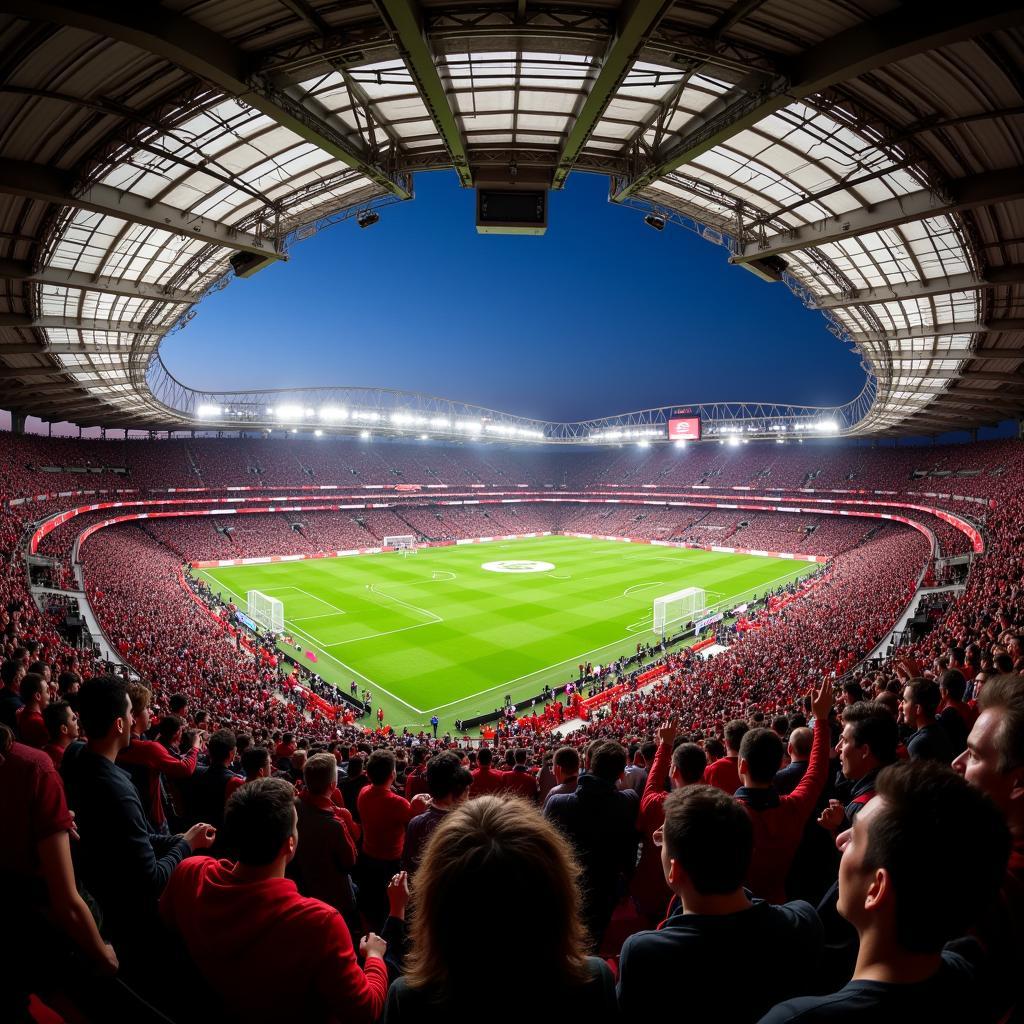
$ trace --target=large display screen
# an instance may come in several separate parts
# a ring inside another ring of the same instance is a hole
[[[700,440],[701,434],[701,424],[700,417],[688,417],[670,418],[668,423],[669,440]]]

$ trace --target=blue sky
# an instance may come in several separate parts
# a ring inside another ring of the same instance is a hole
[[[722,400],[759,400],[821,405],[839,404],[855,396],[864,382],[858,359],[828,333],[821,315],[804,309],[782,284],[768,284],[726,261],[725,251],[678,227],[659,233],[643,225],[642,214],[607,203],[607,178],[574,174],[563,193],[551,193],[548,232],[544,237],[478,236],[474,228],[474,192],[459,189],[452,173],[419,174],[415,200],[383,210],[380,223],[362,231],[350,220],[293,247],[290,263],[273,266],[205,300],[190,325],[163,343],[164,360],[175,375],[193,387],[235,389],[322,384],[384,386],[418,390],[525,415],[568,420],[667,404]]]

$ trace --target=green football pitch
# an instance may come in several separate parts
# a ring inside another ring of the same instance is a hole
[[[508,693],[515,703],[575,677],[581,660],[601,664],[634,651],[638,641],[652,641],[652,599],[691,586],[705,589],[709,606],[729,607],[816,570],[816,564],[790,560],[557,536],[421,549],[411,555],[393,553],[197,570],[222,597],[246,608],[245,593],[256,589],[283,602],[287,631],[302,648],[317,654],[316,672],[347,691],[352,680],[371,691],[374,707],[383,706],[387,723],[398,729],[427,727],[432,713],[441,718],[441,727],[500,706]]]

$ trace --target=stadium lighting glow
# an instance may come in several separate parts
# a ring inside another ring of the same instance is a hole
[[[734,435],[730,435],[727,440],[728,445],[731,447],[737,447],[740,443],[740,439]]]
[[[323,435],[323,430],[319,429],[315,429],[317,430],[314,430],[314,436],[317,437],[322,437]]]
[[[370,439],[371,435],[369,430],[364,429],[360,433],[360,438],[364,440]]]
[[[295,405],[285,405],[276,407],[272,414],[276,416],[276,418],[284,420],[297,420],[303,418],[303,408]]]
[[[429,439],[429,435],[425,433],[419,435],[419,439],[422,440],[427,440]]]
[[[685,449],[687,443],[685,439],[678,439],[674,441],[674,447],[677,449]]]
[[[322,420],[329,421],[335,421],[347,419],[349,414],[346,409],[338,407],[324,407],[320,409],[319,415]]]
[[[222,415],[222,410],[220,406],[209,404],[204,404],[197,407],[196,413],[199,418],[214,418]]]
[[[650,446],[650,442],[646,440],[641,440],[637,442],[637,447],[642,448],[647,448]]]

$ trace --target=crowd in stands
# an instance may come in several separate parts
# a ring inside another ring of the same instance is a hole
[[[1023,458],[1009,443],[978,447],[975,476],[935,477],[901,485],[997,498],[984,515],[987,549],[930,634],[870,671],[860,667],[907,604],[929,552],[923,536],[903,527],[817,517],[810,537],[843,536],[826,573],[776,599],[716,658],[664,654],[667,672],[651,688],[635,688],[570,736],[511,734],[481,746],[458,737],[386,732],[311,710],[269,650],[231,630],[223,609],[181,585],[180,562],[193,551],[276,543],[283,534],[300,550],[322,538],[409,533],[440,539],[559,528],[614,535],[649,530],[662,514],[692,529],[699,510],[661,511],[594,513],[586,530],[581,505],[499,508],[483,533],[479,510],[371,510],[361,523],[326,512],[243,516],[245,538],[220,535],[205,517],[129,524],[99,531],[82,550],[88,597],[111,640],[143,682],[130,682],[65,643],[29,595],[16,561],[0,574],[0,873],[8,899],[0,955],[9,979],[0,989],[0,1020],[27,1020],[30,993],[80,1019],[265,1020],[425,1021],[471,1012],[501,1021],[521,1018],[526,1000],[540,998],[541,1015],[648,1021],[669,1011],[740,1022],[855,1020],[1014,1021],[1024,1009],[1018,989],[1024,942],[1024,500]],[[231,473],[281,479],[255,439],[229,465],[227,441],[168,442],[148,466],[225,481]],[[717,486],[740,476],[728,449],[625,453],[601,468],[606,483],[662,472],[669,459],[697,455]],[[313,442],[287,441],[301,477],[347,469],[382,472],[368,453],[357,466]],[[812,521],[746,514],[728,545],[767,548],[775,530]],[[930,449],[927,465],[900,451],[888,476],[921,469],[952,474],[971,463],[971,452]],[[464,464],[465,478],[512,476],[527,456],[483,453]],[[782,448],[762,479],[813,473],[816,455]],[[67,466],[84,464],[79,441],[47,447],[36,438],[24,447]],[[384,466],[405,478],[427,459],[408,445]],[[54,533],[49,550],[63,558],[86,517]],[[0,466],[5,486],[38,486],[39,472]],[[856,481],[882,458],[865,448],[849,460]],[[436,476],[462,466],[462,456],[430,455]],[[0,538],[13,547],[23,519],[0,519]],[[824,486],[843,470],[827,464],[807,486]]]

